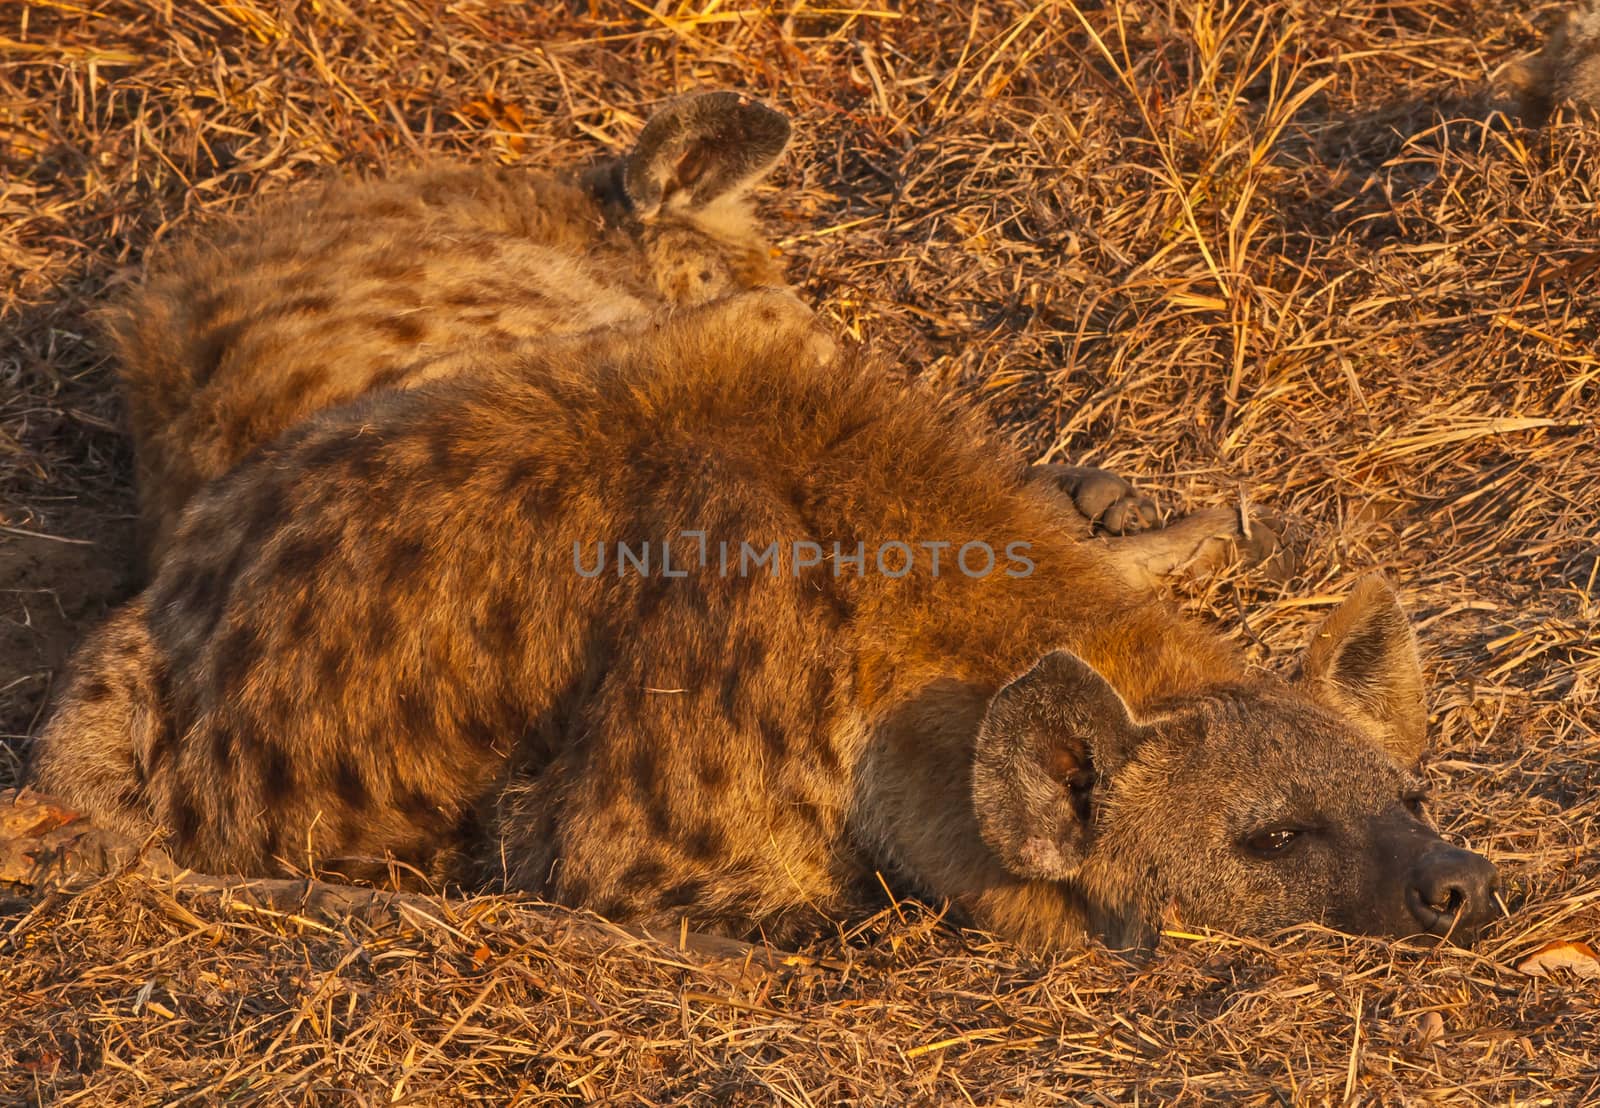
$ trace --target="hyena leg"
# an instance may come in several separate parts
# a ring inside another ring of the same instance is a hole
[[[1130,535],[1159,526],[1159,511],[1154,501],[1138,492],[1128,481],[1108,471],[1092,467],[1048,463],[1031,466],[1030,479],[1051,485],[1068,496],[1077,510],[1092,525],[1114,535]]]
[[[1252,515],[1243,523],[1239,511],[1232,508],[1215,508],[1196,512],[1161,529],[1110,539],[1107,544],[1113,566],[1130,583],[1140,588],[1154,589],[1162,579],[1178,575],[1201,575],[1238,562],[1263,566],[1268,576],[1279,581],[1293,573],[1297,559],[1284,538],[1285,527],[1279,522]]]
[[[127,603],[88,637],[73,656],[70,675],[47,725],[34,740],[24,782],[54,797],[103,828],[137,838],[148,836],[155,827],[145,784],[143,755],[166,724],[159,694],[159,662],[147,628],[145,603],[142,598]]]

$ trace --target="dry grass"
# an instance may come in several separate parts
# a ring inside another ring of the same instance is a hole
[[[557,910],[484,898],[405,923],[324,925],[195,903],[127,877],[77,895],[0,900],[0,1101],[96,1104],[543,1101],[786,1103],[1130,1102],[1576,1104],[1600,1097],[1600,985],[1520,976],[1512,964],[1539,941],[1600,933],[1600,637],[1598,630],[1600,130],[1571,118],[1534,133],[1493,114],[1481,86],[1495,65],[1536,46],[1539,13],[1454,0],[1123,0],[965,5],[544,4],[229,0],[10,0],[0,12],[0,723],[3,786],[70,639],[128,587],[129,474],[114,392],[88,313],[165,232],[334,166],[397,163],[427,152],[512,161],[579,158],[628,136],[655,100],[688,86],[748,86],[795,113],[799,139],[765,204],[807,296],[915,387],[959,391],[991,410],[1037,457],[1085,460],[1129,472],[1180,507],[1237,495],[1299,515],[1315,534],[1306,571],[1281,594],[1248,577],[1225,577],[1184,592],[1276,667],[1356,573],[1377,566],[1395,574],[1422,629],[1436,692],[1434,779],[1443,829],[1497,859],[1513,887],[1512,914],[1476,951],[1413,952],[1307,929],[1264,942],[1173,936],[1154,962],[1134,966],[1102,951],[1041,963],[903,904],[817,940],[819,964],[735,975],[643,942],[604,941]]]

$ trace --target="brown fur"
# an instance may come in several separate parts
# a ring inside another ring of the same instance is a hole
[[[1543,121],[1557,107],[1567,104],[1592,110],[1600,107],[1600,0],[1579,0],[1559,16],[1544,46],[1539,53],[1509,64],[1500,75],[1499,84],[1518,94],[1522,116],[1534,122]]]
[[[197,488],[300,420],[378,387],[409,387],[458,371],[482,352],[639,319],[665,306],[698,304],[740,289],[784,283],[772,249],[755,225],[745,192],[777,160],[790,132],[783,116],[734,92],[713,92],[681,98],[650,118],[634,151],[585,171],[436,166],[377,181],[341,180],[271,205],[155,263],[150,278],[106,319],[127,394],[151,564],[159,560],[182,508]]]
[[[1047,948],[1093,933],[1138,942],[1170,904],[1195,924],[1260,929],[1311,917],[1362,930],[1415,931],[1454,904],[1464,927],[1482,920],[1485,885],[1424,886],[1412,871],[1451,850],[1406,809],[1420,742],[1414,643],[1388,587],[1368,582],[1336,617],[1296,683],[1248,672],[1226,643],[1137,588],[1153,534],[1105,544],[970,413],[894,387],[869,366],[830,363],[807,310],[785,292],[755,292],[598,334],[478,355],[473,373],[383,392],[304,422],[192,498],[152,584],[86,645],[32,762],[34,781],[105,822],[164,830],[179,861],[201,869],[254,873],[394,858],[469,885],[491,880],[627,918],[682,912],[701,925],[772,929],[841,912],[875,868],[1005,934]],[[803,542],[827,553],[805,569],[786,557],[779,574],[719,572],[719,544]],[[983,541],[997,552],[1024,541],[1031,573],[969,576],[951,563],[964,544]],[[878,571],[873,554],[885,543],[949,542],[938,576],[925,556],[900,578]],[[585,573],[596,542],[652,547],[652,572]],[[1305,832],[1283,856],[1252,855],[1245,840],[1288,823]],[[861,542],[866,573],[843,560]],[[683,577],[660,566],[663,541]]]

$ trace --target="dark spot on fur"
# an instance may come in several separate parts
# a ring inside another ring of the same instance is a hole
[[[304,599],[298,606],[290,621],[290,628],[291,636],[296,639],[303,639],[309,636],[315,624],[318,608],[310,599]]]
[[[342,429],[332,429],[323,431],[322,436],[307,442],[299,451],[297,460],[305,469],[316,470],[332,469],[345,463],[351,453],[361,451],[364,447],[362,440],[352,436],[350,432]]]
[[[477,461],[452,427],[438,427],[433,429],[428,438],[429,463],[438,480],[450,483],[461,481],[474,467]]]
[[[334,783],[336,792],[340,800],[348,809],[357,810],[365,809],[372,800],[367,784],[355,759],[346,752],[337,758],[334,770]]]
[[[671,809],[664,797],[657,795],[649,798],[643,806],[648,829],[655,838],[664,840],[673,838],[675,823]]]
[[[316,369],[303,369],[292,372],[283,382],[281,394],[281,403],[290,407],[296,407],[300,405],[308,392],[314,388],[325,383],[327,379],[326,371]]]
[[[626,577],[634,583],[635,598],[634,615],[637,622],[642,624],[650,621],[670,597],[671,586],[682,582],[674,580],[670,581],[656,574],[654,560],[657,550],[651,549],[651,572],[648,576],[635,573],[632,562],[627,563]],[[611,554],[619,568],[624,564],[613,547]],[[637,547],[630,544],[630,549],[637,551]]]
[[[721,827],[714,823],[707,822],[699,826],[684,842],[684,849],[691,858],[703,862],[708,862],[721,856],[727,847]]]
[[[284,314],[295,314],[310,317],[324,314],[332,308],[334,302],[331,296],[321,293],[304,295],[283,302],[279,310]]]
[[[723,715],[736,726],[740,718],[739,707],[740,694],[743,687],[743,675],[739,669],[731,667],[724,672],[721,684],[720,699]]]
[[[398,698],[398,706],[402,722],[407,734],[417,741],[431,741],[435,738],[436,720],[432,705],[426,695],[416,691],[402,695]]]
[[[470,745],[477,750],[486,751],[496,750],[504,733],[503,729],[496,725],[493,721],[482,716],[474,715],[463,722],[460,727],[460,735]]]
[[[427,333],[426,324],[414,315],[400,315],[389,317],[384,317],[373,321],[372,325],[395,341],[406,344],[414,344],[420,342]]]
[[[349,656],[349,646],[338,638],[330,638],[317,655],[317,677],[321,684],[328,685],[337,685],[341,679]]]
[[[825,726],[830,716],[831,703],[833,688],[832,676],[825,667],[818,666],[812,670],[807,682],[807,697],[813,722],[819,736],[825,736],[826,732]]]
[[[217,647],[215,657],[215,682],[220,694],[224,695],[241,687],[260,654],[258,627],[251,623],[245,623],[232,628]]]
[[[185,843],[192,843],[198,835],[200,824],[199,813],[194,804],[187,798],[177,798],[172,805],[170,824],[179,841]]]
[[[759,719],[758,728],[763,747],[770,758],[781,759],[788,754],[788,742],[783,726],[770,716],[764,715]]]
[[[149,742],[149,770],[152,775],[159,775],[167,769],[176,758],[179,732],[173,717],[173,702],[170,689],[170,678],[164,665],[157,663],[152,676],[150,702],[147,707],[154,722]]]
[[[648,795],[653,791],[658,782],[659,768],[659,757],[656,749],[648,745],[648,740],[643,740],[633,751],[630,758],[629,771],[633,780],[640,790]]]
[[[418,826],[430,828],[436,827],[443,823],[445,818],[432,794],[413,788],[407,788],[399,794],[395,802],[397,808],[408,821]]]
[[[728,769],[719,755],[702,750],[695,763],[696,775],[701,785],[710,792],[717,792],[726,787],[729,779]]]
[[[412,205],[396,199],[384,199],[369,204],[363,210],[369,220],[382,219],[409,219],[416,214]]]
[[[429,554],[427,546],[417,538],[406,536],[395,539],[386,547],[383,557],[383,577],[385,587],[390,590],[407,592],[414,591],[427,568]]]
[[[369,378],[367,384],[368,388],[373,390],[387,388],[403,380],[407,375],[409,367],[397,365],[389,365],[376,370]]]
[[[221,312],[226,302],[224,294],[220,293],[213,293],[208,295],[193,307],[192,325],[198,328],[202,328],[211,324]]]
[[[412,257],[396,253],[385,253],[368,262],[366,273],[375,279],[388,282],[403,282],[419,280],[422,275],[424,268],[421,262]]]
[[[823,809],[818,805],[810,801],[802,800],[792,803],[791,812],[815,834],[822,834],[827,832],[829,822]]]
[[[305,580],[316,576],[320,571],[324,562],[333,552],[336,547],[336,538],[330,534],[298,534],[281,545],[274,560],[273,577],[291,580]]]
[[[197,368],[194,384],[198,387],[205,385],[214,377],[226,353],[238,340],[244,329],[243,322],[236,321],[231,323],[199,329],[193,352],[193,363]]]
[[[264,482],[256,488],[254,500],[250,507],[241,545],[252,547],[260,546],[281,527],[288,513],[289,501],[285,490],[276,482]]]
[[[520,653],[523,632],[521,598],[508,589],[502,589],[495,592],[487,601],[483,617],[479,625],[479,636],[485,649],[502,659],[514,658]]]
[[[237,739],[231,724],[224,721],[218,721],[212,725],[210,736],[210,749],[212,761],[219,770],[224,770],[233,765],[237,754]]]
[[[486,833],[477,808],[469,806],[459,814],[452,827],[450,834],[456,844],[469,849],[479,846],[486,841]]]
[[[706,889],[703,883],[693,880],[687,880],[678,883],[663,891],[658,902],[663,907],[686,907],[699,903]]]
[[[519,512],[523,517],[533,521],[544,521],[560,513],[564,505],[563,487],[558,475],[552,473],[537,459],[524,457],[518,459],[505,469],[499,487],[501,496],[515,497]]]
[[[294,790],[295,785],[293,768],[284,748],[276,742],[264,741],[262,745],[262,780],[263,798],[268,807],[275,808],[284,803]]]
[[[396,644],[397,627],[393,610],[382,604],[377,604],[368,611],[364,636],[365,649],[374,657],[384,657]]]
[[[88,682],[82,689],[80,693],[80,699],[86,704],[96,704],[104,701],[112,694],[112,688],[105,680],[97,678]]]
[[[361,849],[366,839],[370,821],[358,810],[347,809],[340,814],[337,820],[337,829],[336,838],[338,850],[356,852]],[[345,859],[340,859],[342,872],[348,877],[376,884],[381,882],[382,876],[371,871],[379,867],[366,868],[353,872],[343,864]]]
[[[158,613],[166,610],[181,607],[190,617],[198,617],[220,607],[219,595],[222,588],[221,575],[215,567],[207,567],[192,561],[181,561],[174,564],[170,562],[160,575],[161,584],[156,593],[152,606],[153,611]],[[207,632],[215,624],[212,620],[207,627]]]
[[[632,895],[636,897],[640,892],[653,889],[661,883],[667,871],[659,859],[646,858],[635,862],[622,875],[620,882],[624,889],[624,895]]]

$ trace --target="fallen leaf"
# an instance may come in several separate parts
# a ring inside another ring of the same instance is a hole
[[[1581,978],[1600,979],[1600,955],[1587,943],[1572,941],[1553,941],[1545,944],[1530,952],[1515,964],[1517,971],[1529,976],[1546,977],[1554,970],[1564,970]]]
[[[498,137],[515,153],[522,153],[526,148],[525,117],[519,105],[503,100],[491,92],[467,102],[460,109],[462,115],[470,119],[482,121],[503,133]]]
[[[1438,1041],[1443,1037],[1444,1027],[1444,1022],[1441,1015],[1436,1011],[1428,1011],[1418,1018],[1414,1032],[1416,1045],[1425,1046]]]

